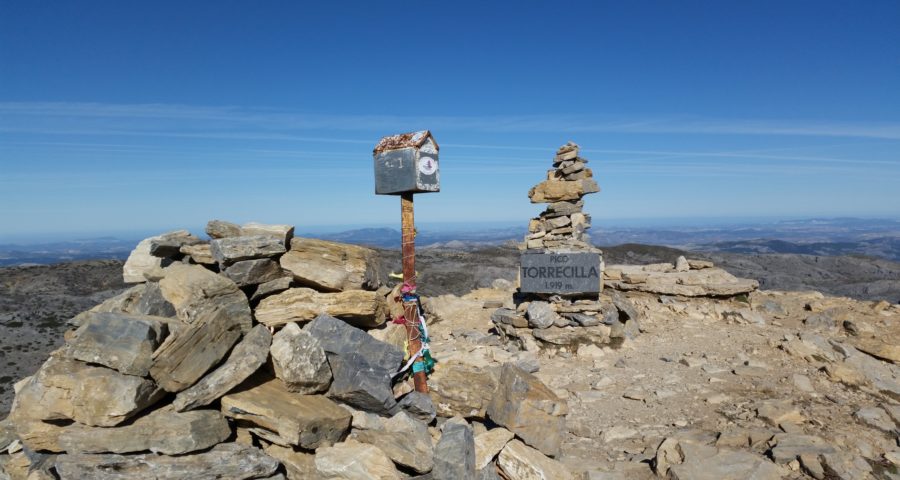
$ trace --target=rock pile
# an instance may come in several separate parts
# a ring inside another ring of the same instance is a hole
[[[587,231],[590,227],[591,217],[583,212],[584,201],[583,197],[588,194],[599,192],[599,187],[593,177],[592,170],[586,166],[588,160],[578,156],[580,147],[571,141],[557,150],[552,169],[548,171],[546,180],[534,186],[528,193],[532,203],[548,203],[546,210],[530,221],[524,247],[528,250],[584,251],[596,251],[592,245]]]
[[[376,251],[356,246],[295,237],[289,225],[234,224],[212,220],[207,226],[208,242],[183,230],[142,240],[126,262],[123,275],[134,287],[73,318],[64,346],[53,353],[34,375],[18,382],[12,412],[0,425],[0,447],[11,455],[0,455],[0,478],[61,479],[187,478],[394,479],[424,476],[436,479],[490,479],[573,478],[557,459],[565,430],[566,402],[531,374],[510,363],[486,373],[484,382],[437,382],[433,395],[418,393],[396,373],[404,362],[405,328],[388,321],[397,295],[381,283]],[[477,396],[451,394],[476,386]],[[453,377],[455,366],[448,365],[444,372]]]

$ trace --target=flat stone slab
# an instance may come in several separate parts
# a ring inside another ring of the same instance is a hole
[[[62,480],[81,480],[89,478],[93,480],[113,480],[152,479],[156,480],[211,479],[221,479],[240,480],[273,476],[279,465],[278,461],[256,448],[236,443],[219,444],[207,452],[181,456],[171,456],[151,454],[131,455],[105,454],[73,454],[61,455],[56,458],[55,465],[57,472]]]
[[[692,297],[709,296],[731,296],[748,293],[758,289],[759,283],[755,280],[738,278],[719,268],[705,268],[701,270],[690,270],[685,272],[667,271],[659,271],[652,266],[614,265],[610,269],[621,271],[623,280],[607,280],[606,285],[611,288],[622,291],[638,291],[666,295],[676,295]]]
[[[291,248],[280,260],[281,266],[293,274],[295,280],[304,285],[323,291],[340,291],[356,289],[375,290],[381,285],[379,273],[379,257],[376,251],[360,246],[322,240],[296,237],[291,242]]]
[[[267,235],[253,235],[245,236],[240,236],[215,239],[210,242],[211,255],[221,264],[231,264],[238,261],[274,257],[285,253],[286,249],[283,239]]]
[[[321,314],[337,317],[358,326],[373,327],[383,324],[387,319],[385,298],[374,291],[353,290],[333,293],[321,293],[309,288],[293,288],[261,300],[254,313],[256,320],[269,326],[280,326],[291,322],[306,323]]]
[[[182,413],[173,412],[171,408],[163,408],[138,419],[129,425],[104,428],[87,427],[76,424],[64,429],[59,438],[59,444],[66,453],[128,453],[146,451],[169,455],[178,455],[208,448],[225,440],[231,435],[231,429],[227,421],[218,410],[200,410]]]
[[[601,289],[601,259],[599,253],[527,253],[520,256],[520,278],[521,284],[520,291],[528,293],[551,293],[564,294],[587,293],[599,293]]]
[[[229,394],[221,398],[222,411],[226,416],[245,421],[276,433],[292,445],[310,449],[337,442],[349,428],[351,420],[351,414],[323,395],[304,395],[290,392],[279,379],[271,379],[241,391]]]

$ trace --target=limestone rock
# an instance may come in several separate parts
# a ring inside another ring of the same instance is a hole
[[[445,417],[460,416],[467,418],[485,418],[487,408],[497,389],[499,378],[499,372],[493,368],[484,368],[456,362],[443,363],[428,379],[430,394],[435,406],[437,414]]]
[[[498,388],[487,407],[487,415],[494,422],[509,429],[525,442],[549,456],[559,456],[562,441],[566,431],[565,419],[568,409],[566,402],[555,395],[550,389],[534,376],[511,364],[505,364],[501,371]]]
[[[327,354],[334,355],[357,353],[366,358],[368,363],[386,371],[395,372],[401,365],[404,355],[398,348],[376,339],[362,330],[353,326],[342,320],[326,315],[320,315],[303,328],[318,340]]]
[[[161,267],[165,264],[171,262],[155,256],[151,255],[151,248],[154,241],[158,242],[170,238],[184,236],[190,234],[185,230],[180,230],[162,234],[157,236],[147,238],[141,241],[130,254],[123,267],[123,279],[125,283],[141,283],[147,280],[144,274],[155,270]]]
[[[264,283],[263,283],[258,286],[251,297],[251,302],[257,302],[268,296],[283,292],[291,287],[293,281],[292,277],[281,277]]]
[[[553,311],[548,302],[540,301],[533,301],[528,305],[526,315],[529,327],[536,329],[541,329],[551,327],[558,319],[558,315]]]
[[[775,435],[770,442],[774,445],[771,450],[771,456],[774,462],[778,464],[786,464],[802,456],[812,456],[817,457],[822,454],[834,452],[836,450],[823,439],[817,436],[810,435],[792,434],[785,433]]]
[[[325,477],[320,475],[316,468],[314,454],[298,451],[292,448],[273,444],[265,447],[265,453],[276,459],[284,465],[288,480],[325,480]]]
[[[17,436],[22,445],[33,452],[64,452],[64,448],[60,444],[58,440],[67,427],[54,423],[50,423],[37,420],[30,420],[17,417],[14,431],[14,435]]]
[[[273,337],[271,349],[272,362],[274,366],[275,375],[285,383],[289,391],[306,394],[316,393],[326,391],[331,382],[332,375],[325,353],[318,340],[309,333],[303,330],[295,323],[289,323]]]
[[[280,265],[276,262],[267,258],[263,258],[236,262],[226,267],[223,273],[226,277],[234,281],[237,286],[242,287],[260,284],[277,279],[283,275]]]
[[[434,467],[432,474],[433,480],[452,480],[474,478],[475,474],[475,463],[476,457],[474,437],[471,427],[463,421],[459,423],[450,421],[444,425],[441,437],[434,449]]]
[[[624,265],[617,265],[612,268],[622,271],[622,281],[610,280],[606,284],[616,290],[625,291],[632,290],[664,295],[678,295],[691,297],[706,296],[732,296],[752,292],[758,288],[759,284],[756,280],[742,279],[736,277],[719,268],[708,268],[700,270],[690,270],[686,272],[665,272],[655,271],[648,266]]]
[[[514,437],[513,433],[501,426],[475,436],[475,443],[476,461],[475,466],[476,470],[481,470],[491,464],[493,460],[506,445]]]
[[[857,349],[874,357],[900,365],[900,339],[887,337],[885,338],[866,337],[857,339],[853,343]]]
[[[435,406],[431,398],[428,394],[414,391],[406,395],[398,402],[398,406],[404,411],[413,417],[427,424],[434,420],[436,416]]]
[[[279,379],[271,379],[255,385],[251,384],[246,389],[228,394],[221,399],[222,411],[226,416],[245,421],[276,433],[292,445],[312,449],[338,441],[349,428],[351,419],[350,413],[322,395],[303,395],[289,392]]]
[[[157,317],[116,313],[91,313],[83,318],[83,322],[68,345],[68,354],[74,358],[89,363],[99,364],[129,375],[144,376],[148,374],[152,360],[151,355],[168,333],[167,320]]]
[[[158,237],[151,240],[150,249],[150,254],[156,257],[164,258],[177,257],[181,255],[180,249],[184,246],[196,245],[203,242],[201,239],[185,231],[179,231],[179,232]]]
[[[267,360],[272,337],[267,328],[262,325],[257,325],[235,346],[223,364],[205,376],[201,380],[191,387],[178,393],[173,403],[175,411],[184,411],[208,405],[240,384],[258,370]]]
[[[199,265],[178,264],[168,268],[165,277],[159,283],[163,297],[175,307],[178,318],[188,324],[194,324],[200,319],[208,317],[215,311],[222,311],[234,321],[240,324],[242,332],[246,333],[252,326],[251,311],[246,297],[234,282]]]
[[[685,272],[690,270],[691,266],[687,259],[683,256],[679,256],[676,260],[674,266],[674,270],[677,272]]]
[[[507,477],[511,480],[575,480],[574,475],[562,464],[546,456],[539,451],[529,447],[517,439],[512,439],[500,452],[497,463]]]
[[[120,480],[142,478],[158,480],[209,479],[221,479],[240,480],[270,476],[274,474],[279,465],[278,461],[255,448],[235,443],[224,443],[216,446],[206,452],[181,456],[171,456],[151,454],[133,455],[103,454],[70,454],[57,456],[55,465],[61,480],[80,480],[89,478],[93,480]]]
[[[532,188],[529,192],[529,197],[532,203],[551,203],[563,201],[574,201],[579,200],[586,194],[598,192],[599,188],[596,182],[592,179],[582,179],[584,180],[568,181],[548,180],[541,183]]]
[[[379,256],[374,250],[359,246],[321,240],[296,237],[291,242],[291,248],[280,260],[283,268],[293,274],[296,281],[315,289],[325,291],[341,291],[357,289],[374,290],[380,286],[382,280],[379,275]]]
[[[376,413],[387,414],[394,412],[397,405],[391,386],[392,371],[386,370],[370,362],[370,359],[362,354],[355,353],[327,354],[333,377],[333,381],[327,393],[328,397],[335,399],[353,407]]]
[[[234,237],[242,235],[242,231],[240,226],[230,222],[219,220],[210,220],[207,224],[205,231],[210,238],[214,239],[218,239],[230,237]]]
[[[162,317],[175,317],[176,313],[173,305],[163,297],[158,282],[148,282],[136,285],[122,293],[113,297],[90,309],[77,315],[68,322],[73,325],[79,326],[83,323],[85,318],[95,313],[120,313],[146,315]]]
[[[322,314],[338,317],[357,326],[373,327],[382,324],[386,319],[386,306],[384,297],[373,291],[352,290],[334,293],[320,293],[308,288],[293,288],[278,294],[264,298],[255,309],[255,316],[258,321],[269,326],[278,326],[293,322],[307,322]]]
[[[68,453],[130,453],[148,450],[158,454],[175,455],[206,449],[227,439],[231,434],[231,430],[226,419],[216,410],[200,410],[182,413],[173,412],[170,408],[163,408],[140,418],[128,425],[108,428],[97,428],[75,425],[65,428],[59,438],[59,444]]]
[[[377,446],[398,465],[406,466],[419,473],[425,473],[432,470],[434,450],[431,437],[425,424],[414,419],[402,411],[385,422],[383,429],[354,430],[352,437],[361,442]]]
[[[354,441],[348,441],[317,450],[315,461],[316,467],[319,474],[331,479],[358,480],[398,480],[402,477],[388,456],[376,446],[361,443]]]
[[[673,480],[781,480],[786,472],[760,456],[744,451],[736,451],[720,450],[711,456],[693,456],[687,453],[683,464],[672,466],[669,470],[669,478]]]
[[[71,419],[90,426],[116,426],[157,401],[162,393],[150,380],[135,376],[125,375],[104,367],[94,367],[78,361],[51,356],[34,376],[30,378],[18,392],[13,407],[13,418],[35,420],[58,420]]]
[[[233,316],[228,307],[219,309],[204,308],[204,313],[194,319],[194,323],[170,335],[166,342],[154,353],[154,361],[150,369],[150,374],[162,388],[169,392],[179,392],[193,385],[214,366],[220,362],[241,336],[241,330],[246,324],[242,323],[244,316]]]
[[[216,262],[212,255],[210,245],[207,243],[200,243],[193,245],[187,245],[181,246],[179,250],[181,254],[188,256],[194,263],[208,265],[214,265]]]
[[[294,226],[283,224],[264,224],[252,222],[241,225],[241,235],[246,236],[267,236],[275,238],[279,240],[281,244],[287,248],[289,246],[294,234]]]
[[[285,253],[286,249],[284,243],[278,238],[266,235],[255,235],[245,236],[240,236],[215,239],[210,242],[211,252],[216,261],[225,265],[244,260],[274,257]]]

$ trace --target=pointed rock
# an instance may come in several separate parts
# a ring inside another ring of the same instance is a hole
[[[567,403],[558,397],[536,377],[511,364],[505,364],[501,371],[499,386],[487,408],[487,416],[496,423],[509,429],[524,441],[549,456],[558,456],[565,432],[565,416],[568,412]]]

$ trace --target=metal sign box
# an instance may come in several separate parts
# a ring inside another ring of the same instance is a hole
[[[396,195],[406,193],[417,193],[436,192],[440,190],[438,155],[439,148],[429,130],[420,131],[383,137],[373,150],[375,181],[375,193],[381,195]]]

